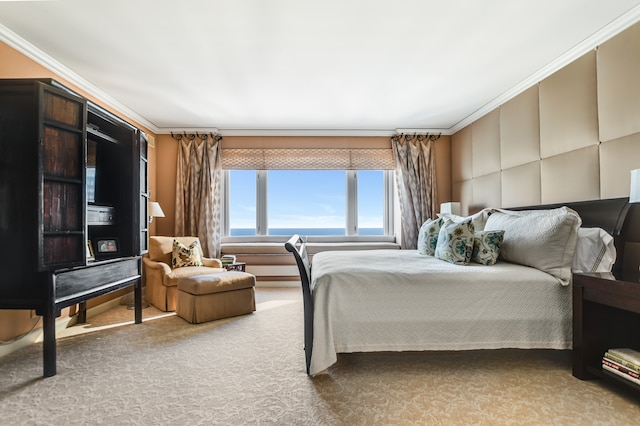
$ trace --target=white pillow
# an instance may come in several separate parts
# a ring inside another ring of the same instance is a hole
[[[458,223],[462,222],[466,219],[471,218],[473,224],[476,232],[483,230],[486,222],[491,212],[496,211],[495,209],[491,208],[486,208],[472,215],[466,217],[457,215],[450,213],[438,213],[437,216],[446,220]]]
[[[573,259],[572,272],[611,272],[616,259],[616,250],[613,237],[603,229],[599,228],[579,228],[575,254]]]
[[[537,268],[556,277],[562,285],[569,285],[571,278],[571,268],[576,246],[577,234],[582,221],[577,213],[568,207],[562,207],[557,209],[520,211],[499,210],[492,213],[487,220],[484,230],[505,230],[504,237],[499,258],[507,261]]]

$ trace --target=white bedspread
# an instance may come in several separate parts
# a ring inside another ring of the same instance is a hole
[[[314,254],[311,273],[312,279],[311,287],[314,303],[314,331],[310,375],[317,374],[337,361],[337,353],[352,352],[491,349],[506,348],[536,348],[569,349],[572,344],[572,321],[571,286],[561,286],[553,276],[534,268],[502,262],[492,266],[473,264],[464,266],[451,264],[428,256],[420,255],[414,250],[363,250],[359,251],[329,251]]]

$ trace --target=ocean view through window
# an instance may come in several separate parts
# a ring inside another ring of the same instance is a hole
[[[384,184],[383,171],[377,170],[357,171],[357,191],[347,192],[348,179],[356,179],[356,172],[348,173],[344,170],[272,170],[266,171],[244,170],[230,170],[228,174],[228,220],[230,236],[254,236],[258,235],[287,236],[295,234],[311,236],[384,235]],[[357,216],[355,232],[347,233],[347,214]],[[355,198],[350,203],[348,197]],[[264,230],[260,233],[261,223]]]

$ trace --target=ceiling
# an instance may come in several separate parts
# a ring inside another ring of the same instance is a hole
[[[51,1],[0,1],[0,39],[156,133],[187,130],[215,130],[224,135],[378,135],[417,130],[453,133],[636,22],[640,21],[640,0],[448,0],[325,0],[321,1],[279,0],[55,0]]]

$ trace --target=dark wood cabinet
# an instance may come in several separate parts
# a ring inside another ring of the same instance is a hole
[[[573,275],[573,375],[582,380],[600,378],[614,381],[632,389],[640,391],[640,386],[634,383],[602,370],[602,357],[607,350],[612,348],[629,347],[640,351],[640,336],[636,331],[640,323],[640,283],[636,274],[618,279],[611,273],[588,273]]]
[[[146,217],[147,175],[146,138],[143,132],[121,119],[78,95],[51,79],[0,79],[0,269],[0,309],[32,309],[43,318],[44,342],[44,376],[56,375],[55,319],[65,307],[80,303],[83,320],[85,300],[129,286],[135,286],[135,321],[141,323],[141,254],[146,251],[147,225]],[[99,253],[94,249],[95,258],[88,256],[88,242],[95,244],[101,239],[118,241],[117,250]]]

